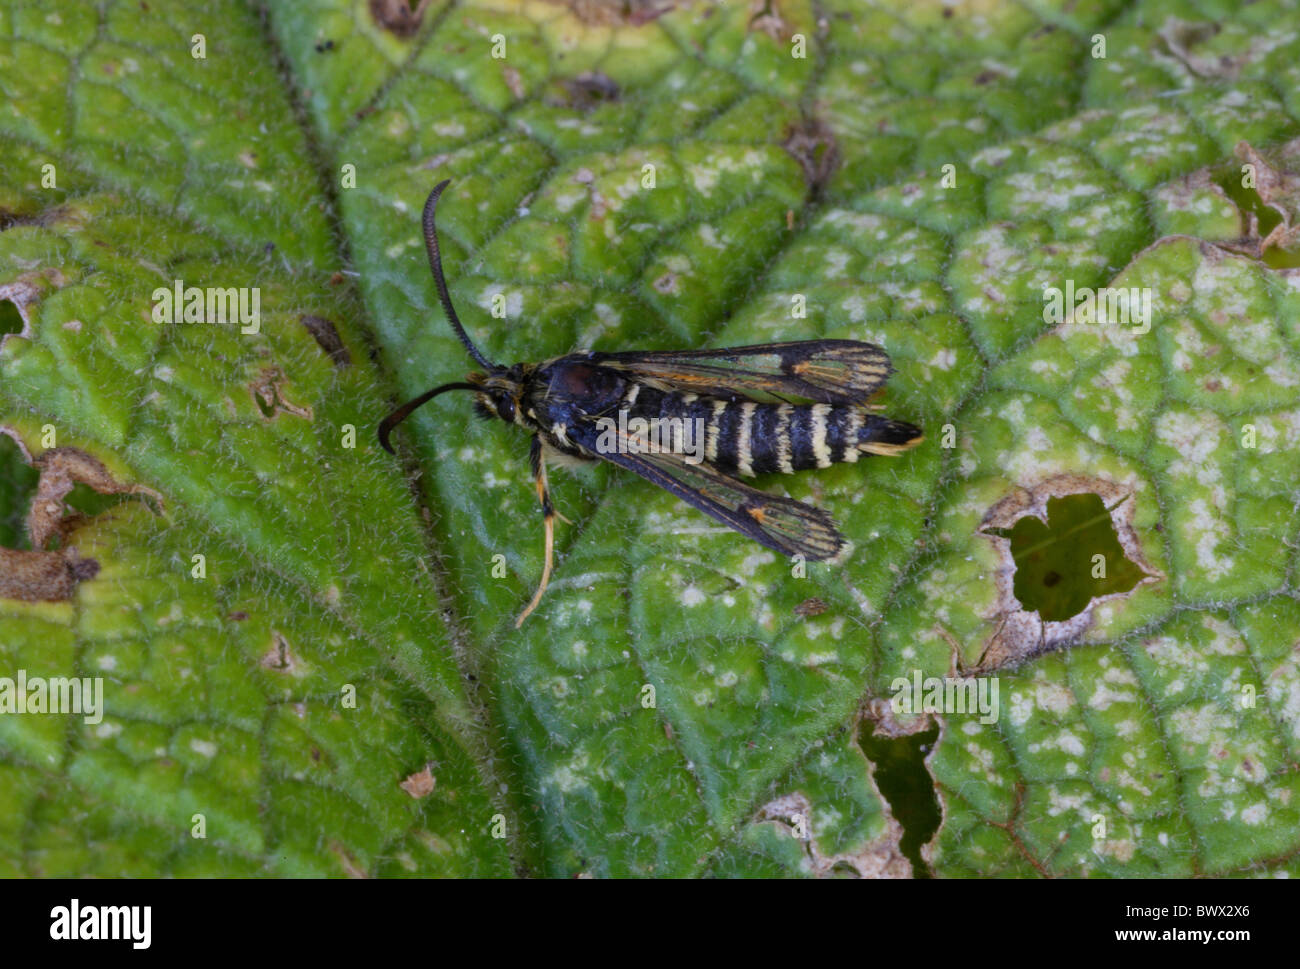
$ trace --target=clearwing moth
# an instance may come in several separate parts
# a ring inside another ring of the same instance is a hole
[[[485,370],[430,389],[390,413],[378,427],[379,442],[392,454],[391,431],[421,405],[450,390],[474,392],[478,414],[517,425],[531,432],[530,463],[544,519],[545,559],[540,585],[516,622],[517,628],[539,604],[552,572],[555,512],[548,489],[547,460],[607,461],[636,473],[727,526],[782,554],[816,561],[835,558],[848,546],[828,514],[806,503],[756,490],[738,479],[771,472],[787,473],[856,461],[863,454],[895,455],[922,441],[918,426],[876,415],[867,403],[893,372],[888,355],[879,345],[849,340],[811,340],[705,350],[606,353],[582,350],[539,363],[496,364],[489,360],[469,338],[452,304],[442,269],[435,223],[436,205],[449,180],[435,185],[424,206],[422,223],[430,266],[445,315],[468,354]]]

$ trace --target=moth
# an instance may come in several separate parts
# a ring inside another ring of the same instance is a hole
[[[444,277],[435,223],[437,203],[449,180],[435,185],[424,206],[422,222],[429,262],[443,309],[460,342],[483,371],[430,389],[394,410],[378,426],[379,443],[392,454],[391,432],[415,410],[446,391],[472,391],[479,416],[520,426],[531,434],[529,461],[544,520],[545,561],[539,587],[515,623],[518,628],[540,603],[552,572],[555,511],[548,486],[547,463],[605,460],[640,475],[723,524],[785,556],[800,555],[811,561],[835,559],[849,547],[826,512],[802,502],[757,490],[739,479],[774,472],[788,473],[856,460],[865,455],[896,455],[923,440],[919,426],[877,415],[868,402],[894,372],[886,351],[874,344],[848,340],[817,340],[698,350],[642,352],[575,352],[540,363],[497,364],[489,360],[468,336],[452,303]]]

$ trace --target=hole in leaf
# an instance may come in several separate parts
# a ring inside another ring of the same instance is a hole
[[[64,500],[68,507],[89,517],[98,515],[110,508],[128,500],[129,496],[124,493],[100,493],[84,483],[77,483]]]
[[[1026,611],[1037,611],[1045,622],[1063,621],[1082,612],[1094,598],[1129,591],[1147,574],[1126,556],[1117,537],[1110,512],[1097,494],[1083,493],[1047,499],[1047,523],[1032,515],[1024,516],[1009,529],[988,527],[985,532],[1009,539],[1015,564],[1014,595]]]
[[[284,396],[281,385],[285,378],[283,372],[277,367],[265,367],[249,386],[249,390],[255,405],[266,420],[275,419],[282,412],[310,420],[314,419],[311,406],[300,406],[293,403]]]
[[[15,303],[10,300],[0,300],[0,336],[20,333],[24,328],[23,320]]]
[[[0,433],[0,546],[15,549],[30,549],[25,523],[28,508],[37,488],[40,472],[26,463],[18,446],[9,436]]]
[[[1240,170],[1230,169],[1214,180],[1242,213],[1252,213],[1256,216],[1259,236],[1264,239],[1282,220],[1281,214],[1274,208],[1266,204],[1255,188],[1243,186]]]
[[[1290,250],[1275,246],[1265,250],[1263,262],[1272,269],[1289,269],[1300,268],[1300,249]]]
[[[941,822],[941,810],[936,796],[933,779],[923,761],[938,738],[939,728],[937,724],[930,728],[911,735],[894,738],[862,730],[858,741],[864,753],[873,765],[876,786],[903,830],[899,851],[911,862],[914,878],[930,878],[931,873],[919,851],[933,837]]]
[[[255,391],[253,394],[253,398],[257,406],[265,418],[270,419],[274,417],[276,413],[276,409],[274,399]]]

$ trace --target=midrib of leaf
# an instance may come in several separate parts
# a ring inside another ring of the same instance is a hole
[[[524,865],[525,846],[520,842],[519,805],[501,793],[503,789],[518,789],[501,775],[510,767],[492,753],[492,745],[498,733],[488,708],[470,685],[483,679],[476,651],[466,648],[464,624],[454,615],[442,552],[427,521],[419,525],[425,541],[429,582],[444,613],[446,639],[462,677],[462,693],[434,689],[408,660],[395,658],[387,661],[389,666],[417,685],[433,704],[440,725],[447,730],[477,766],[483,782],[494,801],[508,805],[515,822],[506,827],[516,867]],[[315,163],[317,186],[326,206],[327,222],[338,253],[339,265],[354,266],[350,238],[339,216],[340,206],[334,173],[339,170],[333,149],[345,142],[351,130],[407,71],[440,23],[455,6],[451,2],[432,12],[429,24],[418,35],[407,55],[328,146],[321,129],[314,125],[276,23],[274,13],[265,0],[249,0],[268,29],[265,35],[297,124],[306,141],[308,158]],[[366,340],[366,348],[385,385],[392,381],[370,325],[358,327]],[[385,653],[382,643],[365,634],[361,623],[348,621],[349,628],[365,637],[379,654]],[[412,500],[419,501],[418,489],[412,477]],[[318,427],[318,438],[325,452],[324,431]],[[350,279],[348,289],[365,299]]]

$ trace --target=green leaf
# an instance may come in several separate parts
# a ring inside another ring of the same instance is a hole
[[[1185,0],[956,6],[799,2],[686,6],[488,2],[335,5],[19,3],[0,14],[0,563],[40,563],[76,591],[50,602],[16,565],[0,607],[0,676],[101,678],[104,717],[0,712],[0,872],[12,874],[547,875],[1167,875],[1294,872],[1300,840],[1300,681],[1296,566],[1300,355],[1300,47],[1283,0],[1205,11]],[[374,428],[396,404],[472,367],[439,308],[417,222],[428,190],[447,177],[438,223],[451,292],[470,333],[492,360],[536,361],[576,349],[690,348],[825,337],[880,342],[895,361],[883,412],[924,426],[928,441],[908,454],[757,483],[828,510],[856,549],[843,565],[788,563],[632,476],[607,467],[550,475],[562,523],[551,589],[519,631],[513,623],[542,574],[542,529],[519,430],[470,418],[464,395],[441,396],[400,427],[401,459],[379,449]],[[176,285],[258,290],[259,324],[156,322],[154,306]],[[1019,534],[1060,527],[1055,512],[1072,501],[1092,508],[1050,553],[1068,603],[1036,604]],[[901,683],[969,673],[998,694],[998,711],[900,709]],[[1048,311],[1050,291],[1147,290],[1149,318]],[[99,471],[56,481],[50,452]],[[33,506],[60,533],[35,542],[24,524]],[[898,746],[939,728],[924,764]],[[47,492],[80,481],[65,508]],[[1109,584],[1091,585],[1098,553]]]

